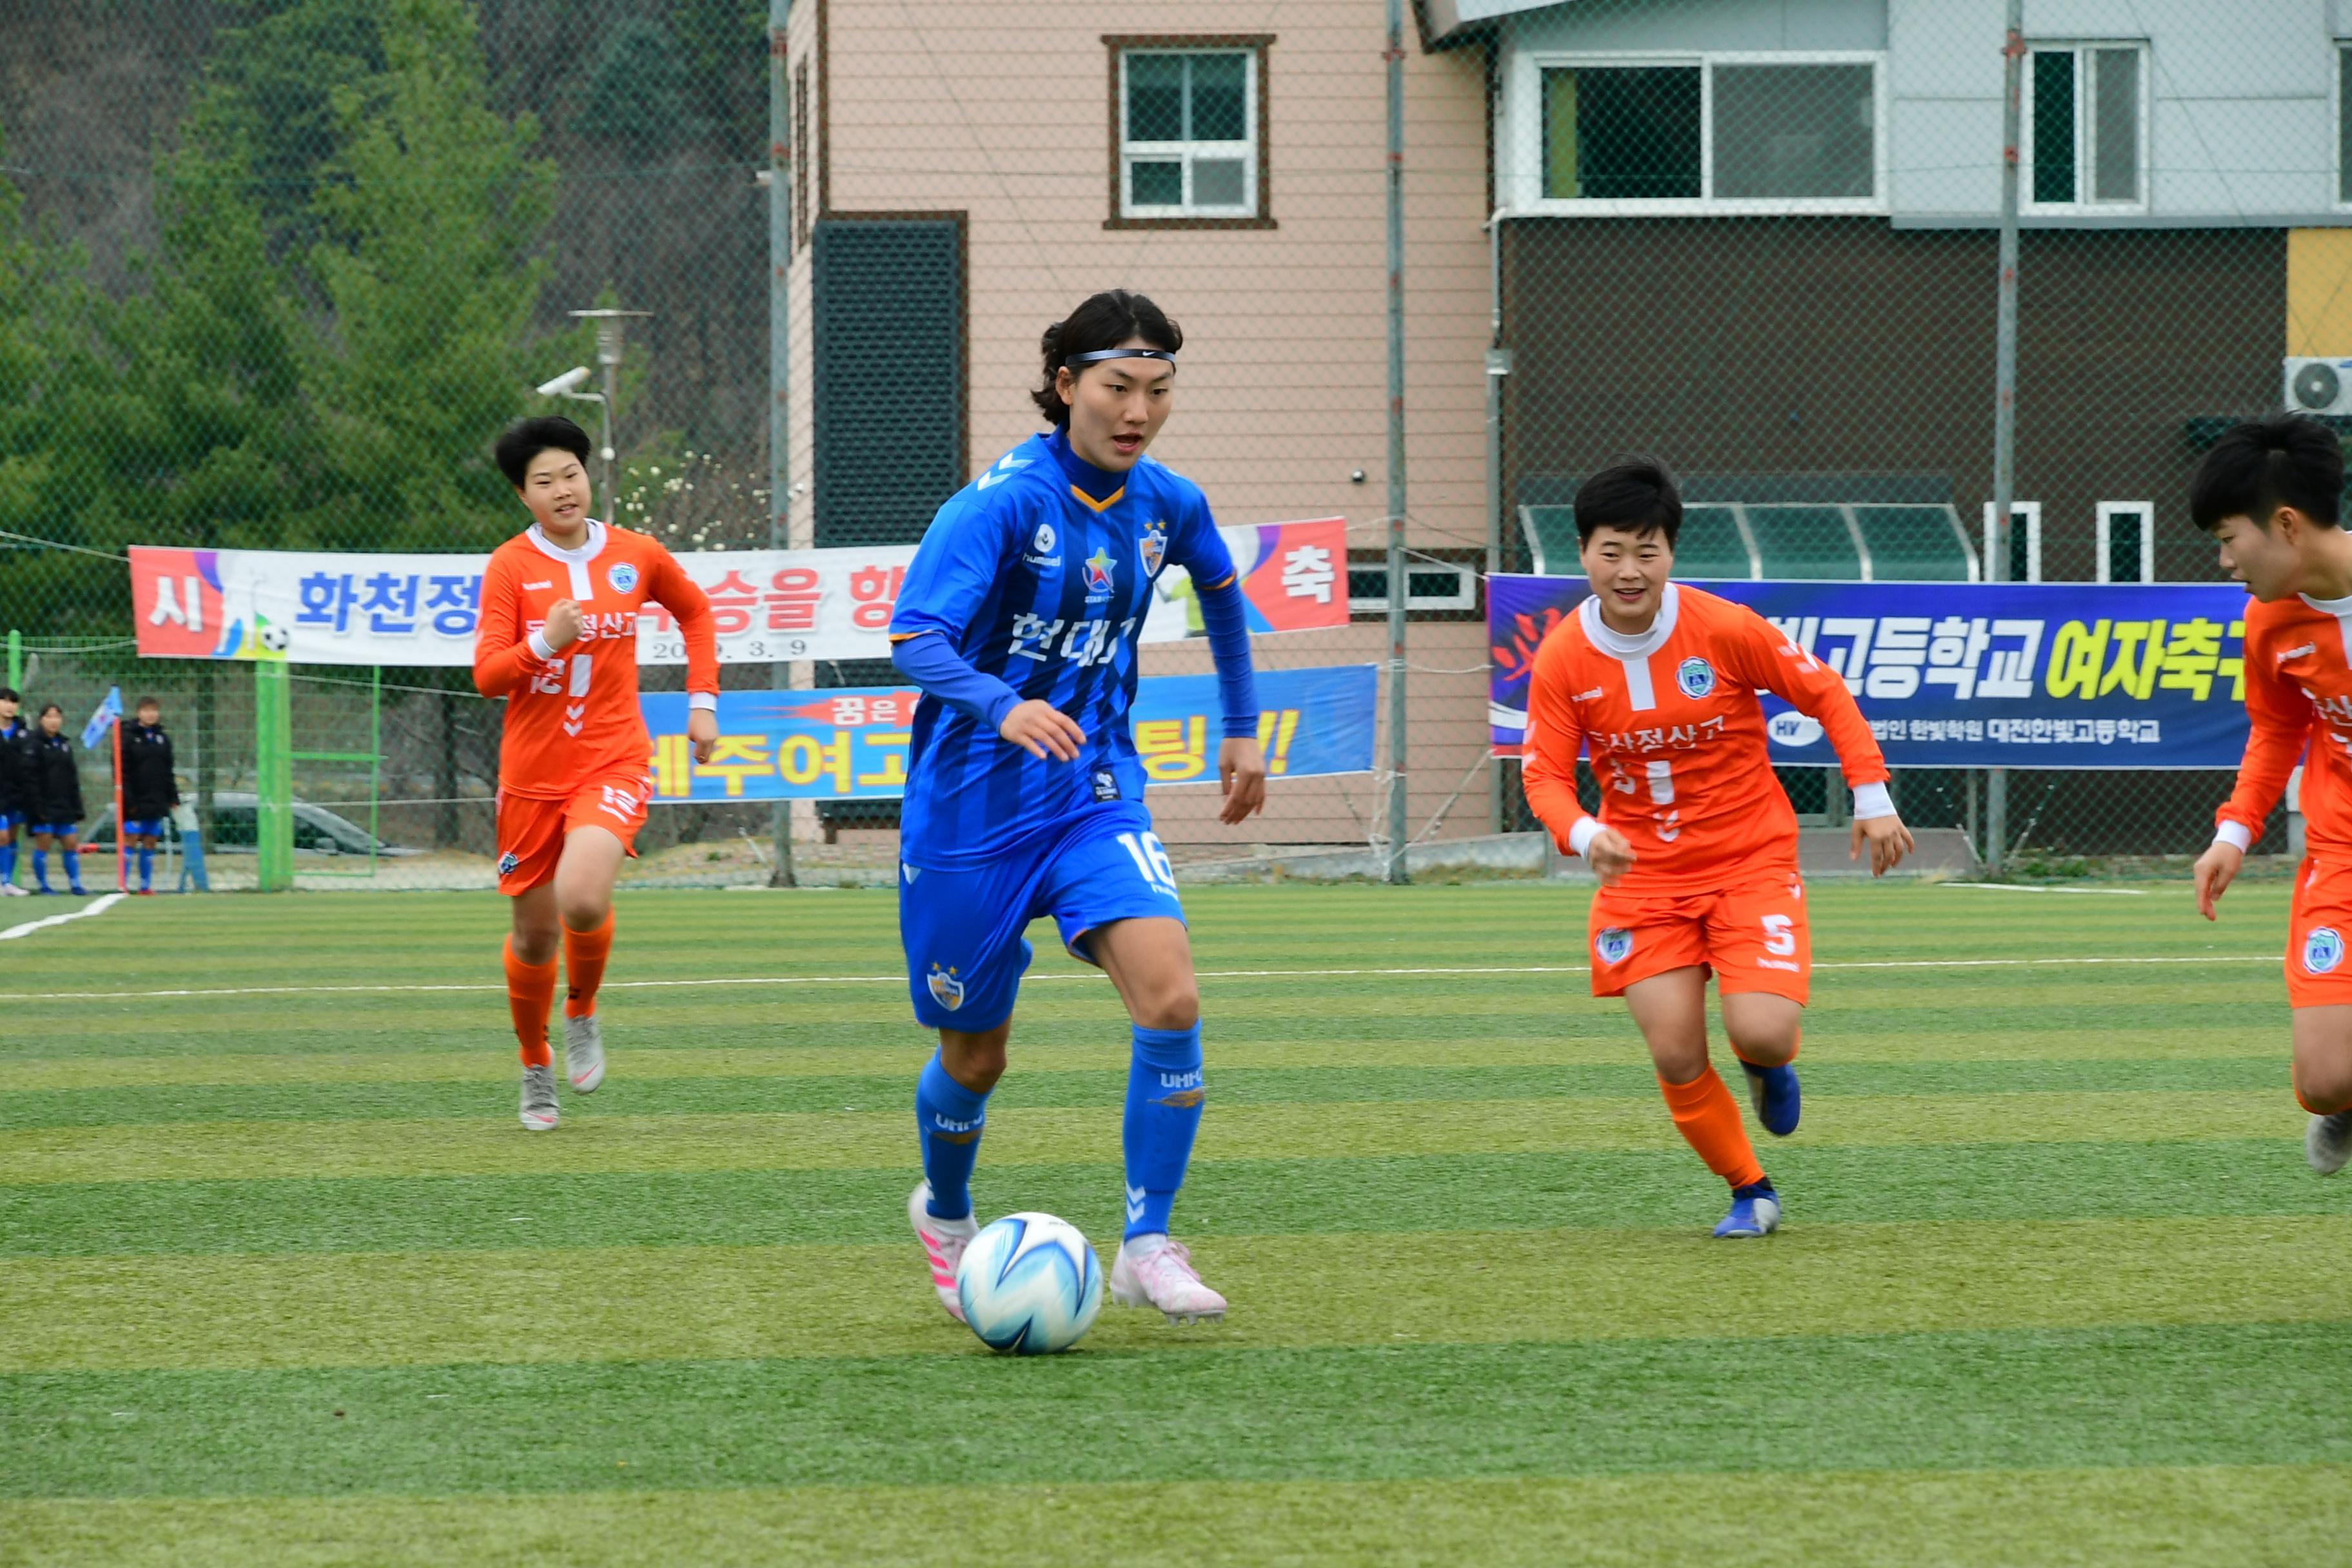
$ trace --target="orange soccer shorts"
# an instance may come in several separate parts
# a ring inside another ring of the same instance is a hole
[[[2352,862],[2323,859],[2312,854],[2300,866],[2291,905],[2290,931],[2284,964],[2287,994],[2291,1007],[2352,1005],[2352,962],[2347,962],[2347,944],[2352,944]]]
[[[511,897],[553,880],[566,836],[576,827],[601,826],[619,837],[627,855],[635,858],[634,837],[646,820],[654,785],[642,766],[617,769],[583,783],[567,797],[546,799],[500,793],[497,805],[499,891]]]
[[[1809,998],[1810,940],[1801,879],[1794,867],[1784,865],[1738,872],[1717,889],[1688,893],[1628,892],[1622,887],[1601,889],[1594,898],[1587,925],[1593,995],[1621,995],[1629,985],[1669,971],[1696,965],[1714,971],[1721,994],[1763,991],[1804,1004]]]

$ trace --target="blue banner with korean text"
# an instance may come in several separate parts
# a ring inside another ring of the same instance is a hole
[[[911,687],[723,691],[718,702],[719,738],[709,763],[696,763],[687,733],[688,698],[677,692],[642,694],[641,707],[653,743],[651,764],[656,803],[898,798],[904,791],[917,691]],[[1367,665],[1257,671],[1261,742],[1273,778],[1370,772],[1372,768],[1379,668]],[[1130,718],[1136,744],[1150,784],[1214,782],[1222,725],[1213,674],[1143,678]]]
[[[1694,585],[1752,607],[1847,681],[1892,767],[2236,768],[2247,737],[2241,655],[2246,593],[2235,584],[2182,584],[1774,582],[1705,582]],[[1517,756],[1524,739],[1528,679],[1537,646],[1590,592],[1584,578],[1500,575],[1489,579],[1490,721],[1494,755]],[[1769,693],[1762,699],[1775,765],[1835,764],[1821,727]]]

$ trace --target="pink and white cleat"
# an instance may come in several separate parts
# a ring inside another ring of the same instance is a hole
[[[1171,1324],[1222,1321],[1229,1304],[1223,1297],[1204,1284],[1191,1263],[1188,1249],[1163,1234],[1137,1237],[1123,1244],[1116,1258],[1110,1279],[1111,1298],[1121,1306],[1150,1306],[1162,1311]]]
[[[957,1288],[957,1268],[965,1248],[979,1230],[975,1216],[949,1220],[929,1214],[928,1205],[931,1191],[926,1180],[916,1186],[908,1204],[910,1223],[925,1251],[933,1288],[944,1310],[960,1323],[965,1320]]]

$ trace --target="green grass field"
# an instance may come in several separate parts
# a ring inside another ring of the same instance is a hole
[[[2088,894],[1820,884],[1802,1131],[1761,1151],[1789,1203],[1788,1228],[1762,1244],[1711,1241],[1724,1191],[1675,1138],[1622,1009],[1585,994],[1581,890],[1503,882],[1463,887],[1211,888],[1188,894],[1204,993],[1211,1102],[1177,1228],[1235,1307],[1224,1324],[1183,1330],[1114,1307],[1066,1357],[1000,1360],[938,1310],[903,1213],[914,1170],[911,1080],[929,1047],[908,1016],[889,893],[626,893],[604,1009],[613,1077],[547,1137],[521,1131],[496,953],[505,906],[486,894],[139,900],[10,942],[0,1059],[0,1563],[2295,1563],[2333,1560],[2352,1514],[2351,1188],[2309,1173],[2286,1084],[2283,885],[2242,885],[2210,927],[2178,886]],[[1044,1207],[1116,1245],[1127,1027],[1108,984],[1066,960],[1045,928],[974,1188],[982,1214]]]

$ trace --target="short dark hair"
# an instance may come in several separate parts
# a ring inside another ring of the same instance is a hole
[[[160,701],[152,695],[140,697],[132,707],[133,713],[151,707],[160,711],[161,706]]]
[[[1030,395],[1045,416],[1055,426],[1066,426],[1070,414],[1057,389],[1057,374],[1070,356],[1118,347],[1131,338],[1141,337],[1148,345],[1173,353],[1181,349],[1184,340],[1181,329],[1147,296],[1123,289],[1109,289],[1089,297],[1062,321],[1048,326],[1040,341],[1045,379]]]
[[[1573,510],[1580,545],[1603,528],[1615,528],[1641,536],[1662,531],[1671,551],[1676,542],[1684,506],[1675,481],[1664,464],[1657,458],[1639,455],[1622,458],[1585,479],[1574,497]]]
[[[593,447],[588,437],[573,421],[561,416],[536,416],[516,420],[502,432],[494,447],[494,458],[499,468],[517,490],[522,489],[530,462],[544,450],[556,449],[569,452],[585,467]]]
[[[2319,524],[2339,525],[2345,463],[2338,436],[2318,421],[2304,415],[2281,414],[2239,424],[2223,434],[2198,462],[2189,482],[2190,514],[2197,526],[2210,532],[2228,519],[2243,515],[2266,531],[2280,507],[2291,507]]]
[[[0,687],[0,700],[22,701],[21,696],[15,689],[6,687]]]
[[[43,718],[52,711],[57,712],[63,718],[63,711],[61,706],[55,702],[50,702],[44,705],[37,710],[37,718]]]

